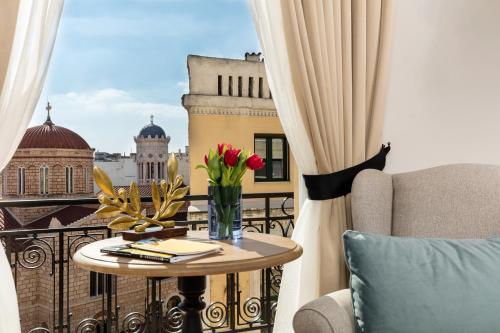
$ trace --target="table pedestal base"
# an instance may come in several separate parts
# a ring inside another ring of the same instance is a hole
[[[184,298],[178,307],[183,313],[183,324],[181,332],[184,333],[202,333],[202,328],[201,311],[205,308],[205,304],[202,299],[202,296],[206,287],[206,276],[195,276],[193,277],[178,277],[178,288],[180,293]]]

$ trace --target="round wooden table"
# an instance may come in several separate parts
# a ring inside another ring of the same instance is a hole
[[[242,239],[230,241],[210,241],[221,245],[223,249],[222,253],[178,263],[170,264],[108,255],[100,252],[102,247],[130,243],[119,237],[106,239],[89,244],[78,250],[73,257],[74,262],[78,267],[96,272],[117,275],[142,276],[150,278],[178,277],[178,285],[179,293],[184,296],[184,300],[178,305],[184,316],[182,332],[202,332],[201,311],[206,307],[201,297],[206,289],[206,275],[221,274],[258,270],[283,264],[297,259],[302,253],[302,247],[290,239],[273,235],[249,232],[244,232]],[[208,233],[204,231],[191,231],[182,239],[208,241]],[[156,326],[158,331],[160,326]]]

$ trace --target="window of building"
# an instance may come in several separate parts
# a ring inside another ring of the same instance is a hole
[[[147,178],[145,179],[150,179],[150,164],[148,161],[146,164],[146,172]]]
[[[150,179],[154,179],[155,178],[154,174],[155,176],[154,162],[151,162],[150,165]]]
[[[258,92],[258,97],[261,98],[263,97],[263,78],[261,77],[259,77]]]
[[[253,97],[253,77],[249,77],[248,95],[248,97]]]
[[[228,92],[229,96],[233,96],[233,76],[229,76],[228,88]]]
[[[48,172],[49,170],[47,166],[41,166],[39,170],[40,181],[39,186],[40,194],[48,194]]]
[[[110,286],[106,284],[106,275],[102,273],[98,273],[90,271],[89,297],[95,297],[101,295],[102,295],[105,290],[108,291],[110,290]],[[116,284],[113,285],[113,291],[112,289],[113,294],[116,293]]]
[[[242,76],[238,76],[238,96],[241,97],[242,97],[243,85],[243,81]]]
[[[74,191],[74,184],[73,179],[74,181],[73,172],[73,167],[71,166],[67,166],[65,169],[66,187],[66,193],[73,193]]]
[[[158,168],[158,177],[160,180],[163,176],[162,175],[162,163],[160,162],[159,161],[157,166]]]
[[[91,190],[89,188],[90,175],[90,171],[89,167],[85,167],[84,170],[84,191],[87,192],[91,192]]]
[[[218,75],[218,95],[221,96],[222,96],[222,88],[223,90],[222,83],[222,75]]]
[[[18,170],[18,194],[20,195],[24,195],[25,193],[26,188],[25,179],[25,168],[23,167],[19,167]]]
[[[254,142],[254,147],[255,153],[261,156],[264,160],[266,165],[263,169],[255,171],[254,176],[255,181],[289,181],[289,161],[288,144],[284,135],[258,134],[260,135],[255,135]]]
[[[104,289],[104,277],[102,273],[98,273],[90,271],[90,284],[89,295],[90,297],[94,297],[102,294]]]

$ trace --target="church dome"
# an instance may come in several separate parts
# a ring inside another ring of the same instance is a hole
[[[164,130],[159,126],[153,123],[153,117],[151,117],[151,123],[147,125],[142,128],[139,134],[139,137],[143,137],[146,138],[149,136],[153,138],[157,137],[160,138],[166,138],[166,135]]]
[[[46,121],[43,125],[28,128],[21,141],[18,147],[20,149],[38,148],[55,149],[83,149],[87,150],[91,148],[87,142],[78,134],[66,128],[54,125],[50,118],[49,114]],[[48,105],[49,110],[50,112],[50,105]]]

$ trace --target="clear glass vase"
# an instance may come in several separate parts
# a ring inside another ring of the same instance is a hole
[[[242,207],[241,203],[242,193],[242,186],[209,186],[208,189],[209,198],[208,213],[208,220],[209,238],[216,240],[238,239],[242,237]]]

